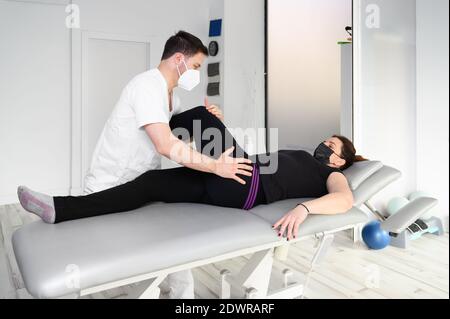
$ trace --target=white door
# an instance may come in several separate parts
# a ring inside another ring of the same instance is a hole
[[[74,166],[72,171],[73,175],[72,193],[79,193],[84,187],[84,177],[88,170],[93,152],[105,123],[119,98],[124,87],[136,75],[149,69],[151,56],[150,45],[150,39],[137,37],[88,32],[76,32],[74,43],[74,50],[81,48],[80,58],[74,60],[74,68],[81,68],[81,82],[73,88],[79,104],[74,103],[74,131],[73,135],[75,139],[73,157]],[[75,81],[80,77],[75,77]]]

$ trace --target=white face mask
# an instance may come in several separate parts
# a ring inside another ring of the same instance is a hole
[[[188,91],[190,91],[196,87],[200,82],[200,71],[191,69],[188,69],[188,68],[184,60],[183,61],[183,62],[186,68],[186,71],[181,75],[178,64],[177,68],[179,75],[178,86]]]

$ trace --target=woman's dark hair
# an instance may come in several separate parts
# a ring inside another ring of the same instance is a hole
[[[339,169],[344,170],[351,166],[356,162],[365,161],[369,161],[363,157],[359,155],[356,155],[356,150],[352,142],[347,138],[343,136],[338,135],[334,135],[333,137],[338,138],[343,144],[341,151],[341,155],[342,157],[346,162],[346,164]]]
[[[202,53],[208,57],[208,49],[204,45],[200,39],[193,35],[187,32],[183,31],[179,31],[178,33],[171,37],[169,39],[166,43],[162,57],[162,60],[166,60],[172,56],[176,53],[181,53],[187,56],[187,57],[191,57],[198,53]]]

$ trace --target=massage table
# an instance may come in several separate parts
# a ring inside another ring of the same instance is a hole
[[[352,167],[344,171],[354,195],[354,207],[346,213],[335,215],[312,215],[300,226],[298,238],[287,242],[286,238],[280,238],[272,225],[299,203],[310,199],[290,199],[256,207],[249,211],[198,204],[182,203],[169,204],[157,202],[129,212],[112,214],[48,225],[40,220],[26,225],[15,231],[12,238],[13,250],[27,291],[35,298],[75,298],[127,285],[136,285],[136,298],[159,298],[161,290],[159,286],[168,274],[251,254],[247,264],[236,275],[224,268],[220,273],[220,290],[219,297],[225,299],[232,298],[232,291],[238,290],[243,293],[238,298],[296,298],[303,294],[303,283],[289,281],[292,273],[289,269],[283,270],[284,282],[281,289],[269,292],[269,283],[274,259],[286,260],[288,245],[313,237],[320,241],[312,263],[322,259],[333,240],[334,233],[350,229],[355,242],[361,241],[361,229],[370,219],[370,215],[361,210],[363,204],[374,211],[370,201],[372,197],[401,176],[399,171],[376,161],[356,162]]]

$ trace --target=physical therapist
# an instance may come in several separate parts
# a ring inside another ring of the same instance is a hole
[[[252,171],[251,161],[244,158],[230,158],[230,149],[216,159],[201,154],[173,135],[169,123],[172,116],[180,112],[180,100],[172,91],[177,87],[190,91],[200,83],[200,74],[198,70],[208,55],[207,49],[198,38],[184,31],[180,31],[169,39],[165,46],[161,62],[158,67],[138,75],[130,81],[124,89],[117,104],[106,123],[95,149],[90,167],[85,179],[85,194],[97,192],[132,181],[146,171],[161,168],[161,155],[186,167],[200,171],[212,173],[225,178],[233,179],[240,183],[245,183],[238,175],[244,171],[248,173]],[[169,277],[159,286],[166,291],[168,298],[194,298],[194,289],[192,273],[188,270],[167,276]],[[221,118],[221,111],[216,106],[206,106],[211,113]]]

